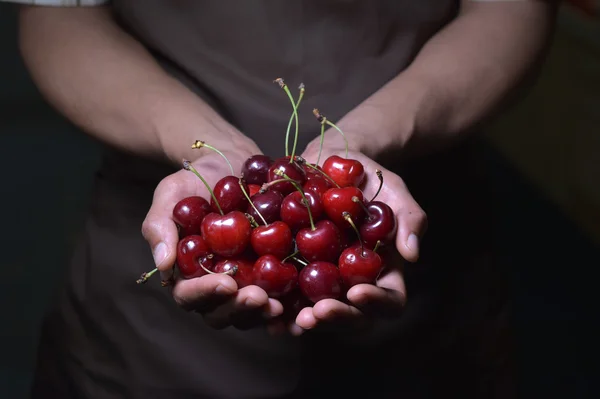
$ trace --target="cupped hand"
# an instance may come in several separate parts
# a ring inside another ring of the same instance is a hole
[[[178,201],[188,196],[201,196],[210,201],[210,194],[200,179],[189,171],[183,169],[161,180],[155,191],[151,207],[142,225],[142,234],[149,244],[152,251],[156,266],[160,272],[162,280],[168,282],[175,302],[186,310],[200,313],[208,325],[220,329],[232,325],[241,329],[251,328],[279,315],[284,311],[280,302],[269,298],[264,290],[256,286],[249,286],[239,289],[236,282],[231,276],[224,274],[210,274],[190,279],[184,279],[179,276],[174,267],[179,236],[177,227],[172,217],[173,208]],[[193,162],[194,167],[204,178],[212,188],[223,176],[232,175],[229,167],[222,157],[214,153],[210,153]],[[257,152],[243,152],[224,152],[234,168],[237,176],[245,159]]]
[[[366,200],[370,200],[375,194],[379,186],[376,170],[382,171],[384,181],[383,186],[377,198],[391,207],[397,219],[397,231],[395,239],[395,247],[386,252],[384,259],[385,267],[377,280],[376,285],[364,284],[356,285],[349,289],[344,300],[325,299],[300,311],[292,331],[298,332],[298,328],[305,330],[318,328],[335,329],[348,327],[353,328],[366,325],[378,317],[395,317],[401,314],[406,301],[406,289],[402,273],[404,261],[415,262],[419,256],[419,243],[427,227],[426,214],[417,203],[400,177],[363,154],[358,152],[348,152],[348,158],[360,161],[364,167],[366,176],[365,181],[361,186]],[[308,162],[315,163],[318,156],[318,145],[310,145],[302,156]],[[330,155],[346,156],[344,149],[324,148],[320,159],[324,161]]]

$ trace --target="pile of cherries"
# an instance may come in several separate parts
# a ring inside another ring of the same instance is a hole
[[[360,188],[365,180],[364,167],[359,161],[334,155],[326,159],[322,166],[310,163],[293,154],[274,160],[266,155],[255,155],[245,160],[239,177],[232,174],[220,179],[213,187],[209,186],[198,171],[186,160],[182,166],[201,178],[211,195],[210,201],[198,195],[181,199],[173,208],[173,218],[179,229],[180,239],[177,249],[176,268],[183,279],[197,278],[210,273],[224,273],[233,277],[240,288],[250,285],[260,286],[270,297],[279,299],[285,303],[314,303],[327,298],[343,300],[348,289],[357,284],[374,284],[383,267],[380,249],[393,240],[397,227],[395,215],[388,205],[375,199],[383,184],[382,173],[378,171],[379,189],[372,199],[366,200]],[[220,152],[202,141],[195,141],[193,148],[207,147]],[[316,112],[322,124],[334,125]],[[145,274],[138,282],[144,282],[150,274]],[[292,102],[296,116],[297,103]]]

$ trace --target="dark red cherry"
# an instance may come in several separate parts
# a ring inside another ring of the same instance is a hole
[[[249,184],[254,184],[260,186],[268,181],[268,172],[270,167],[273,163],[273,160],[269,157],[265,155],[258,154],[250,157],[245,161],[242,167],[242,175],[244,180]]]
[[[173,208],[173,220],[180,228],[180,236],[183,237],[200,233],[200,225],[204,217],[211,212],[211,206],[205,199],[199,196],[190,196],[179,201]]]
[[[358,160],[342,158],[336,155],[333,155],[326,159],[323,165],[323,171],[337,183],[341,187],[358,187],[363,181],[365,176],[364,167]]]
[[[292,233],[288,225],[280,221],[276,221],[266,226],[260,226],[253,229],[251,236],[251,245],[255,253],[260,256],[271,254],[280,259],[282,259],[290,254],[293,247],[293,238]]]
[[[302,195],[299,191],[294,191],[286,196],[283,201],[280,212],[281,220],[285,223],[294,231],[310,226],[310,220],[308,210],[305,204],[304,204]],[[313,192],[307,191],[304,194],[309,203],[310,210],[314,221],[319,221],[323,214],[323,206],[321,200],[318,195],[314,194]]]
[[[323,220],[315,223],[315,228],[313,231],[310,227],[302,229],[296,234],[296,241],[297,249],[304,258],[310,262],[320,261],[335,262],[337,261],[341,251],[340,231],[335,224],[328,220]]]
[[[215,254],[228,258],[240,255],[246,250],[250,242],[251,230],[251,225],[244,213],[237,211],[233,211],[223,215],[212,213],[208,214],[204,219],[201,225],[201,234],[205,241]]]
[[[373,249],[378,241],[380,241],[382,245],[390,242],[394,239],[397,228],[396,218],[392,209],[385,203],[378,201],[372,201],[366,205],[368,213],[365,217],[363,222],[360,227],[360,235],[364,242],[366,247]]]
[[[239,289],[253,284],[253,261],[243,258],[226,259],[222,259],[216,262],[212,271],[216,273],[225,273],[237,267],[237,271],[231,276],[236,282]]]
[[[283,296],[297,287],[298,272],[295,266],[290,263],[284,262],[272,255],[263,255],[255,262],[253,270],[254,284],[265,290],[269,297],[276,298]]]
[[[251,200],[260,213],[268,224],[280,220],[280,216],[281,208],[284,197],[279,191],[269,190],[262,193],[258,193],[251,197]],[[252,206],[249,203],[246,212],[253,216],[257,223],[261,224],[261,219]]]
[[[376,253],[366,248],[363,250],[360,245],[354,245],[344,250],[339,258],[338,268],[346,289],[358,284],[374,284],[383,267],[383,263],[381,257]]]
[[[304,191],[310,191],[316,193],[320,197],[329,189],[332,187],[331,182],[321,175],[312,173],[313,174],[307,174],[307,181],[305,182],[303,187]]]
[[[291,179],[297,182],[301,187],[306,180],[306,175],[303,168],[295,162],[290,163],[289,158],[285,158],[276,159],[269,169],[268,177],[268,181],[271,182],[282,178],[275,173],[276,170],[280,170]],[[270,189],[281,192],[284,196],[296,190],[293,184],[289,182],[279,182],[270,187],[272,188]]]
[[[344,188],[330,188],[322,197],[323,205],[325,212],[330,220],[343,229],[350,227],[348,223],[343,217],[344,212],[349,212],[354,223],[358,224],[364,213],[362,206],[360,204],[353,201],[353,197],[357,197],[359,201],[363,201],[363,194],[357,187],[346,187]]]
[[[235,210],[245,212],[248,204],[248,202],[239,184],[239,178],[234,176],[225,176],[215,184],[213,191],[218,203],[221,207],[223,213],[228,213]],[[211,205],[214,212],[218,212],[218,208],[211,196]],[[247,184],[246,186],[244,182],[244,189],[248,192]]]
[[[183,278],[188,279],[202,276],[208,273],[199,265],[201,264],[210,271],[213,265],[212,253],[210,248],[202,237],[198,235],[191,235],[183,238],[178,242],[176,256],[176,264]]]
[[[338,299],[342,292],[342,280],[338,269],[335,264],[327,262],[314,262],[309,264],[300,271],[299,276],[299,286],[304,296],[314,303],[324,299]]]

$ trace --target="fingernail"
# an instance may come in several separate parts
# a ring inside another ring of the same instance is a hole
[[[225,286],[221,284],[219,284],[215,289],[215,293],[219,295],[228,295],[232,293],[232,289]]]
[[[165,259],[167,255],[167,247],[165,243],[164,242],[160,242],[154,249],[153,254],[154,261],[156,266],[159,266]]]
[[[419,240],[417,236],[413,233],[411,233],[408,238],[407,241],[406,245],[408,248],[409,249],[415,252],[417,252],[419,249]]]
[[[244,305],[249,308],[256,308],[262,305],[256,301],[252,298],[248,298],[244,301]]]

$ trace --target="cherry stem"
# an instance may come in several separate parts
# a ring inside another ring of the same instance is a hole
[[[307,262],[300,259],[294,256],[290,257],[293,259],[304,266],[307,266],[308,264]]]
[[[322,123],[321,124],[320,143],[318,156],[316,164],[318,166],[320,162],[320,158],[321,158],[324,140],[325,129],[325,125],[326,124]]]
[[[285,146],[285,153],[287,157],[289,154],[288,146],[289,144],[289,135],[291,127],[291,125],[294,119],[294,114],[292,113],[290,117],[286,133]],[[302,82],[299,86],[300,94],[295,106],[297,111],[303,98],[305,91],[305,87],[303,83]]]
[[[332,127],[338,131],[342,136],[344,140],[345,144],[345,154],[347,159],[348,157],[348,142],[346,137],[343,131],[337,126],[332,122],[327,119],[323,114],[321,114],[319,110],[315,108],[314,110],[313,108],[313,113],[317,119],[322,125],[323,128],[325,124]]]
[[[136,282],[138,284],[142,284],[146,283],[149,278],[158,271],[158,268],[156,268],[149,272],[144,272]]]
[[[286,261],[291,258],[293,258],[300,253],[298,252],[300,251],[296,251],[294,252],[283,259],[282,258],[282,263]]]
[[[237,265],[233,266],[233,268],[227,271],[221,273],[217,273],[210,270],[204,266],[202,262],[199,262],[200,267],[206,272],[209,274],[222,274],[232,276],[236,274],[238,270],[238,266]],[[211,257],[212,259],[212,255],[208,255]]]
[[[352,201],[360,205],[363,210],[364,210],[367,215],[369,215],[369,211],[365,204],[356,196],[353,196],[352,199]]]
[[[246,218],[247,218],[251,225],[251,226],[255,228],[259,226],[254,217],[251,215],[247,213],[245,213]]]
[[[361,246],[361,254],[364,258],[364,251],[365,251],[364,247],[364,243],[360,235],[360,233],[350,214],[351,213],[345,212],[341,213],[344,218],[351,226],[357,235],[359,241]]]
[[[304,164],[317,171],[325,177],[338,188],[341,188],[329,175],[322,170],[318,168],[318,167],[307,162],[307,163]]]
[[[210,145],[205,143],[205,142],[200,140],[196,140],[192,145],[191,149],[199,149],[205,147],[217,153],[225,160],[229,167],[232,175],[235,175],[234,169],[233,169],[232,165],[228,159],[221,151]]]
[[[373,250],[373,252],[377,252],[377,251],[379,248],[381,244],[381,241],[379,240],[377,240],[376,244]]]
[[[244,195],[252,207],[258,215],[266,227],[268,224],[261,213],[258,210],[253,203],[251,199],[245,189],[243,185],[243,181],[240,177],[239,180],[239,184],[242,191]]]
[[[278,83],[281,88],[285,91],[289,98],[291,102],[293,109],[293,114],[295,121],[295,136],[291,154],[290,163],[293,163],[297,144],[299,127],[298,117],[296,105],[293,97],[288,87],[285,83],[282,78],[278,78],[273,81]]]
[[[279,183],[286,182],[287,182],[287,180],[282,178],[283,179],[277,179],[267,183],[264,183],[261,187],[259,191],[260,193],[264,193],[265,192],[272,186]]]
[[[307,210],[312,231],[316,230],[314,223],[311,210],[310,209],[310,204],[304,193],[302,189],[297,182],[292,179],[279,169],[276,169],[274,172],[276,175],[282,177],[294,186],[299,193],[302,197],[304,205],[305,205]]]
[[[379,180],[379,186],[377,191],[373,197],[372,198],[370,202],[374,201],[381,191],[383,186],[383,175],[381,170],[377,169],[376,169],[375,173],[376,173]]]
[[[221,215],[225,215],[213,191],[210,186],[206,181],[200,174],[192,165],[190,161],[184,159],[183,162],[183,168],[186,170],[190,171],[196,175],[203,183],[206,187],[215,203]]]

